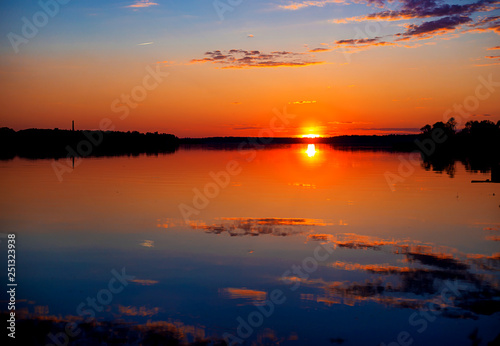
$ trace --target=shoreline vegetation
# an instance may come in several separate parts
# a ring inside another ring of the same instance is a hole
[[[455,161],[461,161],[468,169],[486,172],[500,163],[500,121],[496,123],[487,120],[467,122],[462,130],[457,131],[455,119],[451,118],[447,123],[440,122],[422,127],[420,134],[361,135],[350,135],[331,137],[309,138],[285,137],[268,138],[250,137],[226,137],[180,138],[172,134],[110,131],[97,131],[50,129],[29,129],[16,131],[6,127],[0,128],[0,160],[9,160],[16,157],[31,159],[56,159],[72,157],[128,156],[168,154],[173,153],[180,148],[195,148],[231,150],[262,149],[278,145],[305,144],[326,144],[341,150],[378,150],[394,152],[407,152],[418,151],[422,156],[424,167],[438,171],[446,171],[450,174]]]

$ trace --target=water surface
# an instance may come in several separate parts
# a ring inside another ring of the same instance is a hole
[[[119,321],[142,325],[176,328],[184,342],[232,336],[250,344],[313,345],[373,345],[408,340],[417,345],[470,345],[475,334],[486,343],[496,338],[499,325],[499,294],[500,184],[472,184],[470,180],[487,180],[490,173],[470,172],[458,162],[452,174],[424,169],[420,162],[404,170],[401,165],[410,155],[376,151],[344,151],[325,145],[292,145],[256,151],[214,150],[187,147],[168,155],[84,159],[59,182],[52,168],[52,160],[13,160],[0,162],[2,233],[17,233],[18,313],[26,317],[58,320],[85,319],[93,313],[97,321]],[[119,293],[104,295],[115,270],[133,276]],[[193,207],[193,197],[204,194],[203,208]],[[388,182],[387,176],[407,172],[394,184]],[[180,210],[192,207],[188,220]],[[228,162],[237,174],[226,174]],[[214,181],[214,174],[230,180]],[[87,299],[98,298],[94,308]]]

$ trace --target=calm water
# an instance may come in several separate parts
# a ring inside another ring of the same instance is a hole
[[[471,345],[470,335],[476,330],[484,344],[496,338],[500,326],[499,299],[500,184],[471,184],[471,180],[489,180],[490,174],[469,172],[458,162],[453,176],[413,166],[414,171],[395,185],[388,185],[385,172],[397,173],[405,154],[340,151],[327,146],[292,145],[254,152],[182,149],[171,155],[85,159],[59,183],[49,160],[16,160],[0,162],[1,206],[1,231],[17,233],[17,311],[27,316],[54,319],[88,318],[93,314],[98,321],[122,321],[176,328],[184,341],[232,335],[249,344],[312,345],[367,345],[390,344],[439,345]],[[113,270],[133,276],[111,295],[108,290]],[[230,162],[233,175],[219,174],[223,188],[215,186],[210,173],[222,172]],[[192,213],[185,221],[179,207]],[[198,197],[207,185],[208,197]],[[6,241],[1,241],[2,253],[6,253]],[[202,207],[193,207],[193,197]],[[93,307],[87,298],[98,300]],[[0,278],[6,283],[5,269]]]

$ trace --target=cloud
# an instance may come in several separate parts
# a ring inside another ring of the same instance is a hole
[[[314,101],[297,101],[289,102],[289,104],[299,105],[306,104],[313,104],[317,102],[318,101],[312,100]]]
[[[267,235],[281,237],[296,235],[305,233],[311,230],[312,227],[320,227],[333,225],[322,220],[298,218],[221,218],[218,223],[210,225],[203,222],[192,222],[188,225],[193,229],[197,229],[205,231],[206,233],[217,234],[217,235],[227,233],[230,237],[234,237]]]
[[[480,67],[484,67],[491,66],[500,65],[500,62],[493,62],[495,63],[481,64],[476,64],[473,66]]]
[[[140,245],[146,247],[150,247],[148,248],[154,247],[154,241],[150,240],[144,240]]]
[[[354,305],[375,302],[382,305],[408,309],[421,309],[431,303],[438,306],[442,316],[453,318],[472,318],[477,319],[479,315],[490,315],[499,310],[494,298],[500,293],[499,287],[494,275],[500,267],[500,252],[491,255],[462,253],[456,249],[408,239],[382,239],[375,237],[347,233],[345,234],[312,234],[309,238],[323,243],[328,242],[349,252],[381,250],[394,256],[393,262],[404,263],[404,267],[386,263],[374,263],[370,264],[336,261],[329,265],[337,270],[365,272],[368,278],[362,282],[346,280],[329,282],[322,278],[310,279],[294,276],[281,278],[286,282],[299,282],[310,287],[309,293],[301,294],[301,299],[309,300],[328,305],[337,304]],[[442,299],[442,289],[452,284],[459,288],[454,299]],[[343,278],[356,276],[347,276],[340,274]],[[356,253],[350,258],[357,258]],[[484,271],[490,271],[485,275]]]
[[[443,4],[442,1],[434,0],[400,0],[401,6],[398,10],[387,10],[366,15],[334,20],[331,22],[338,23],[345,23],[351,21],[395,21],[422,18],[439,17],[461,15],[469,15],[475,12],[479,12],[490,11],[496,8],[493,5],[498,4],[498,0],[481,0],[474,3],[461,5],[453,4]]]
[[[334,50],[341,49],[345,53],[353,53],[359,51],[368,49],[379,46],[395,46],[396,43],[384,41],[380,41],[381,37],[377,37],[373,38],[352,39],[336,40],[332,45],[322,44],[329,47],[323,47],[315,48],[308,51],[311,53],[317,53],[326,52]]]
[[[158,61],[157,64],[170,65],[174,65],[177,63],[174,61],[170,61],[164,60],[166,61]]]
[[[405,127],[385,127],[373,128],[369,127],[371,128],[353,128],[353,130],[368,131],[374,131],[393,132],[403,132],[407,133],[410,132],[415,133],[419,133],[420,129],[419,128]]]
[[[393,46],[397,44],[390,42],[384,41],[380,41],[381,37],[376,37],[374,38],[353,39],[349,39],[339,40],[335,41],[335,46],[334,44],[333,49],[342,49],[344,53],[350,53],[375,47],[380,46]]]
[[[260,126],[237,126],[239,127],[234,127],[231,129],[236,130],[259,130],[264,128]]]
[[[330,48],[324,48],[320,47],[322,48],[315,48],[308,51],[312,53],[325,52],[332,51],[332,49]]]
[[[500,34],[500,16],[492,16],[490,17],[486,17],[482,18],[476,22],[469,25],[470,29],[466,32],[471,32],[480,33],[490,31],[492,31],[498,34]]]
[[[353,39],[339,40],[335,42],[336,44],[341,45],[347,45],[366,44],[370,44],[374,42],[377,42],[378,38],[372,38],[368,39]]]
[[[497,46],[493,47],[487,48],[487,50],[499,50],[500,48],[500,46]]]
[[[130,281],[139,285],[148,286],[153,285],[158,283],[158,281],[154,280],[147,280],[135,279]]]
[[[244,287],[245,288],[227,288],[219,289],[219,293],[224,297],[231,299],[245,299],[255,301],[264,301],[268,294],[264,291],[260,291],[248,289]]]
[[[293,11],[311,7],[318,7],[322,8],[330,4],[337,4],[348,5],[352,3],[365,4],[369,5],[373,5],[377,7],[384,7],[384,0],[355,0],[351,2],[347,0],[309,0],[307,1],[290,1],[285,5],[278,5],[276,8],[286,10],[293,10]]]
[[[307,53],[297,53],[285,51],[276,51],[269,53],[264,53],[257,50],[250,51],[239,49],[232,49],[228,51],[223,51],[217,50],[204,53],[206,57],[199,59],[192,59],[190,63],[206,63],[221,64],[223,69],[236,68],[274,67],[300,67],[321,64],[325,62],[311,60]]]
[[[148,0],[137,0],[135,3],[124,7],[127,8],[144,8],[157,5],[159,4]]]
[[[445,17],[437,20],[424,22],[418,25],[416,24],[411,24],[407,26],[406,32],[394,35],[400,37],[398,41],[408,40],[415,37],[417,38],[424,39],[430,38],[436,35],[441,35],[453,31],[463,24],[469,23],[473,20],[469,17],[465,16],[452,16],[448,17]]]
[[[149,45],[154,44],[154,42],[147,42],[138,44],[140,46]]]
[[[430,18],[436,18],[422,23],[410,23],[404,24],[406,31],[402,33],[398,33],[392,36],[397,41],[420,40],[427,39],[451,33],[455,33],[441,38],[442,39],[449,39],[459,37],[460,34],[471,32],[475,32],[479,33],[492,31],[500,35],[500,16],[484,17],[474,21],[472,15],[478,12],[487,12],[499,9],[500,0],[481,0],[467,4],[448,4],[441,0],[399,0],[400,7],[395,10],[386,10],[366,15],[337,19],[330,21],[333,23],[345,23],[354,21],[358,22],[369,21],[394,21]],[[398,45],[399,47],[412,48],[420,47],[420,45]]]
[[[372,124],[372,122],[366,122],[348,121],[335,121],[331,122],[328,122],[328,124],[339,125],[347,125],[364,124]]]
[[[289,10],[297,10],[309,7],[323,7],[329,4],[335,3],[340,4],[346,3],[345,2],[345,0],[319,0],[317,1],[300,1],[290,2],[286,5],[278,5],[279,10],[280,9]]]
[[[252,34],[248,34],[247,36],[248,38],[252,38],[255,36]]]
[[[118,308],[119,308],[119,312],[123,315],[130,316],[140,316],[144,317],[156,315],[161,310],[157,307],[150,309],[144,306],[139,307],[129,306],[125,306],[119,305]]]

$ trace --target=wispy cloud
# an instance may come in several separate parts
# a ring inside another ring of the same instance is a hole
[[[297,10],[309,7],[323,7],[329,4],[335,3],[340,4],[347,2],[344,0],[319,0],[317,1],[297,1],[289,2],[285,5],[278,5],[279,10],[280,9],[289,10]]]
[[[198,59],[192,59],[190,63],[210,63],[222,65],[221,68],[225,69],[236,68],[274,67],[301,67],[325,63],[322,61],[318,61],[312,60],[310,56],[306,53],[297,53],[285,51],[276,51],[269,53],[264,53],[257,50],[253,51],[249,51],[240,49],[232,49],[228,51],[222,51],[218,50],[204,53],[206,57]]]
[[[366,124],[372,124],[372,122],[367,122],[349,121],[335,121],[331,122],[328,122],[328,124],[339,125],[349,125]]]
[[[140,46],[149,45],[154,44],[154,42],[150,41],[152,42],[148,42],[137,44]]]
[[[319,47],[319,48],[310,49],[309,52],[314,53],[318,53],[331,51],[334,49],[330,48]]]
[[[480,67],[484,67],[491,66],[500,65],[500,62],[493,62],[495,63],[480,64],[476,64],[473,66]]]
[[[414,133],[419,133],[420,129],[419,128],[415,128],[409,127],[408,128],[404,127],[385,127],[387,128],[381,127],[371,127],[367,128],[355,128],[352,130],[367,131],[374,131],[389,132],[393,132]]]
[[[118,308],[119,308],[119,312],[123,315],[130,316],[140,316],[144,317],[156,315],[161,310],[157,307],[150,309],[145,306],[138,307],[130,306],[125,306],[119,305]]]
[[[492,31],[500,35],[500,16],[492,16],[490,17],[486,17],[482,18],[476,22],[469,25],[470,29],[466,32],[477,32],[481,33],[483,32]]]
[[[264,128],[261,126],[236,126],[231,129],[236,130],[259,130]]]
[[[311,53],[320,53],[327,52],[340,49],[344,53],[352,53],[376,47],[389,46],[396,46],[397,44],[393,42],[383,41],[382,42],[381,37],[376,37],[374,38],[352,39],[348,39],[338,40],[333,43],[329,45],[323,44],[328,46],[326,47],[320,47],[308,50]]]
[[[139,245],[146,247],[154,247],[154,241],[150,240],[145,240]]]
[[[129,8],[144,8],[157,5],[159,4],[148,0],[137,0],[136,2],[130,5],[124,7]]]
[[[486,62],[481,62],[474,65],[474,66],[479,67],[484,67],[489,66],[500,65],[500,56],[488,55],[490,56],[485,56],[484,59],[487,59]],[[482,59],[478,59],[476,60],[480,60]],[[498,61],[493,61],[496,60]]]
[[[263,291],[254,290],[243,287],[244,288],[225,288],[219,289],[219,294],[223,297],[229,299],[236,299],[244,301],[238,305],[250,304],[257,305],[262,305],[265,300],[267,296],[267,292]]]
[[[154,280],[147,280],[139,279],[135,279],[130,281],[132,282],[139,285],[146,286],[154,285],[158,283],[158,281]]]
[[[309,104],[313,104],[317,102],[318,101],[313,100],[311,101],[299,101],[289,102],[289,104],[298,105]]]
[[[351,1],[347,0],[308,0],[306,1],[289,1],[285,4],[276,6],[278,9],[287,10],[293,10],[291,11],[299,10],[311,7],[317,7],[321,8],[331,4],[337,4],[348,5],[354,3],[362,4],[373,5],[377,7],[383,7],[386,0],[355,0]]]

